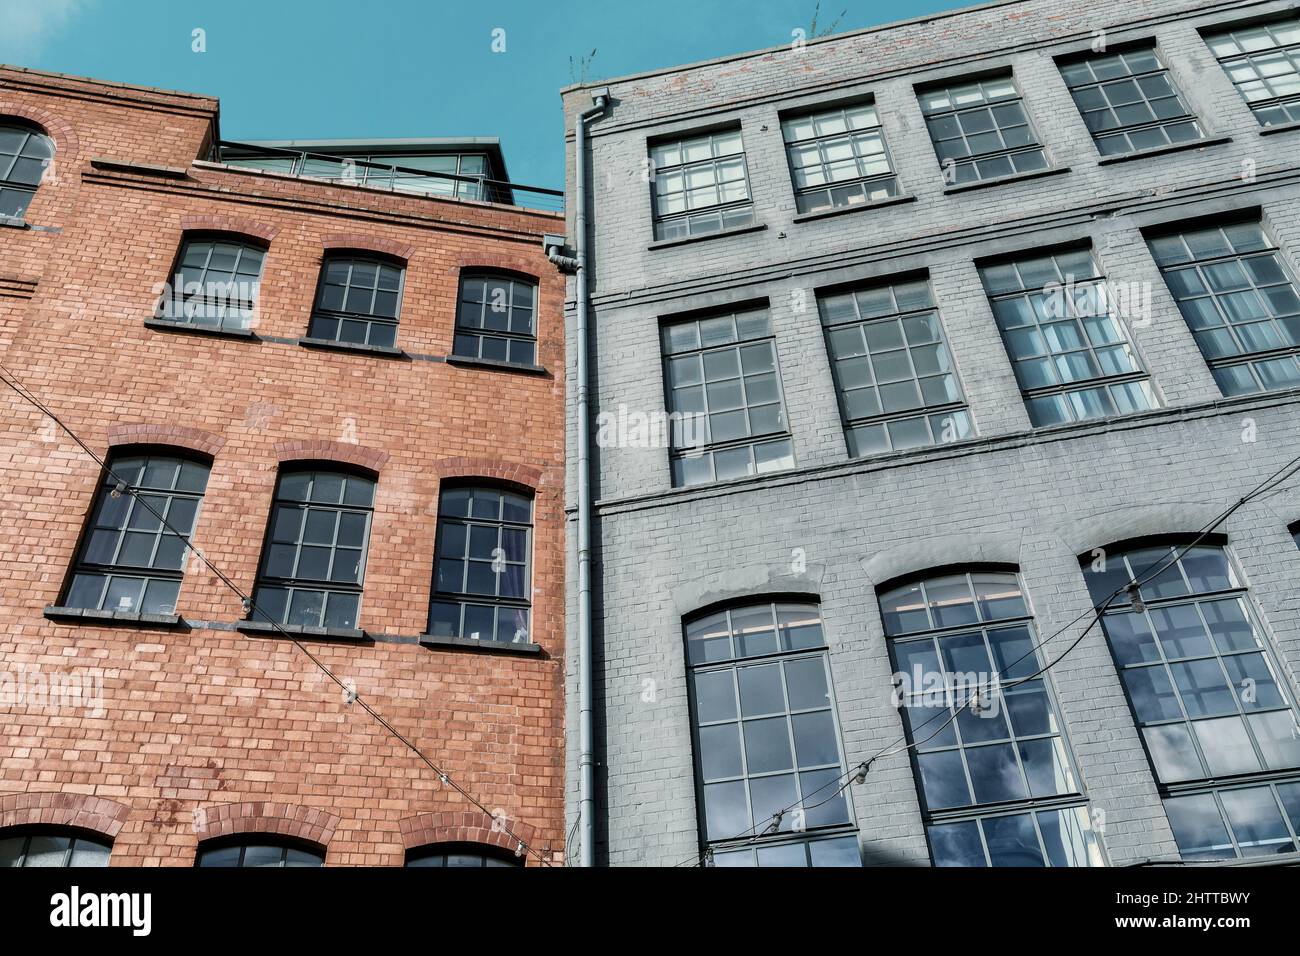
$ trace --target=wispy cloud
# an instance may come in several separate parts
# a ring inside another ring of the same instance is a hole
[[[41,54],[49,40],[59,33],[89,5],[89,0],[0,0],[0,60],[22,65]]]

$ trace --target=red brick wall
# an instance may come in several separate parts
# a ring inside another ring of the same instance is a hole
[[[365,645],[314,642],[309,648],[399,729],[532,844],[561,860],[563,837],[563,390],[562,279],[543,256],[539,236],[563,227],[549,215],[223,170],[189,161],[204,153],[214,101],[0,69],[0,114],[29,116],[49,129],[59,150],[57,181],[42,186],[27,219],[58,231],[0,229],[0,359],[102,454],[121,442],[162,442],[203,451],[215,457],[194,543],[246,592],[253,584],[278,464],[292,459],[325,458],[366,464],[379,474],[360,625],[371,634],[410,637],[426,627],[440,479],[456,475],[508,479],[535,488],[533,639],[544,651],[535,657],[383,641]],[[228,832],[231,823],[326,842],[328,864],[400,865],[413,832],[479,833],[500,844],[500,832],[387,734],[284,639],[246,636],[229,628],[243,616],[239,601],[211,573],[190,563],[177,611],[196,626],[187,631],[53,623],[41,611],[56,604],[100,475],[96,465],[6,389],[0,391],[0,672],[102,678],[103,709],[0,700],[0,826],[47,804],[87,820],[117,807],[113,865],[192,865],[200,836]],[[166,281],[185,229],[229,228],[257,234],[268,242],[255,341],[148,330],[157,284]],[[387,251],[408,259],[398,344],[417,361],[311,350],[289,341],[304,336],[324,250],[343,245]],[[505,267],[538,277],[540,376],[456,366],[436,360],[450,352],[459,270],[474,265]],[[190,168],[184,180],[88,165],[95,158]]]

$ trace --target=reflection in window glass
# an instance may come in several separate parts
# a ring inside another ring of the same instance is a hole
[[[1206,42],[1263,127],[1300,121],[1300,20],[1292,16],[1275,22],[1238,27],[1206,36]]]
[[[899,190],[875,106],[869,103],[787,118],[782,121],[782,130],[794,181],[797,211],[803,213],[854,206],[896,196]]]
[[[748,225],[754,220],[740,129],[735,129],[654,144],[650,151],[651,175],[655,240],[683,238]]]

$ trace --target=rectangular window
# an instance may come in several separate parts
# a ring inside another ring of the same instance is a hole
[[[1263,126],[1273,126],[1300,121],[1300,19],[1293,17],[1286,20],[1251,26],[1242,26],[1206,35],[1205,40],[1226,72]]]
[[[184,243],[170,290],[156,304],[155,317],[198,328],[228,330],[249,330],[252,326],[265,254],[263,249],[232,238],[189,238]]]
[[[973,428],[944,337],[927,280],[882,284],[819,297],[819,307],[851,456],[855,457],[960,440],[972,436]]]
[[[861,866],[846,789],[848,780],[841,751],[827,653],[817,606],[764,603],[715,612],[687,624],[686,632],[696,773],[700,794],[702,841],[715,866]]]
[[[655,239],[660,240],[683,238],[751,224],[754,218],[740,129],[733,129],[655,144],[650,149],[654,229]]]
[[[1150,237],[1148,245],[1223,394],[1236,395],[1300,386],[1300,301],[1294,277],[1259,222],[1250,222],[1221,226],[1212,226]]]
[[[933,144],[947,183],[956,184],[992,179],[1047,169],[1049,165],[1045,152],[1025,112],[1020,94],[1011,75],[1003,77],[958,83],[919,92],[919,99]]]
[[[405,269],[397,264],[347,255],[328,256],[321,274],[316,303],[309,325],[308,337],[345,344],[367,345],[383,348],[395,347]]]
[[[797,210],[800,214],[861,204],[899,195],[899,188],[875,106],[863,104],[782,119],[782,130],[794,182]]]
[[[673,487],[678,487],[764,474],[794,467],[793,451],[786,420],[772,328],[766,309],[668,323],[662,330],[668,407],[672,417],[671,459]]]
[[[1085,579],[1096,603],[1110,600],[1101,622],[1150,758],[1183,859],[1223,859],[1296,851],[1300,785],[1291,780],[1272,783],[1251,778],[1300,768],[1300,728],[1288,687],[1272,658],[1244,587],[1223,548],[1215,546],[1177,547],[1161,545],[1108,554],[1103,566],[1085,565]],[[1115,593],[1130,581],[1141,582],[1133,593]],[[1222,787],[1225,782],[1252,785]]]
[[[494,488],[444,488],[440,495],[434,589],[428,633],[433,636],[509,643],[530,642],[531,572],[533,499],[525,495]]]
[[[880,596],[881,613],[895,666],[896,702],[901,711],[917,775],[934,864],[940,866],[1104,866],[1049,680],[1044,676],[1033,623],[1015,572],[975,571],[933,577],[891,589]]]
[[[1061,63],[1061,72],[1100,153],[1105,157],[1202,139],[1205,135],[1198,121],[1191,114],[1152,45],[1121,52],[1098,54]]]
[[[509,277],[482,273],[462,274],[453,350],[454,355],[527,365],[534,365],[536,358],[536,306],[537,288],[534,283]]]
[[[1156,408],[1157,403],[1146,374],[1130,342],[1108,286],[1089,250],[1081,249],[1032,256],[980,267],[979,271],[1034,426],[1039,427],[1086,420]]]

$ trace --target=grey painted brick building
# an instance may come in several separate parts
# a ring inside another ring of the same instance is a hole
[[[1289,481],[1214,520],[1299,453],[1300,251],[1300,27],[1294,2],[1015,0],[564,91],[568,130],[604,84],[610,103],[589,125],[594,654],[597,862],[611,865],[1032,863],[1114,865],[1195,859],[1292,860],[1300,847],[1300,738],[1294,729],[1300,655],[1300,495]],[[571,824],[577,824],[576,657],[569,664]],[[980,696],[920,697],[924,677],[950,684],[974,673]],[[676,411],[671,448],[651,428]],[[570,332],[570,409],[574,407],[575,340]],[[1119,592],[1095,627],[1093,608]]]

